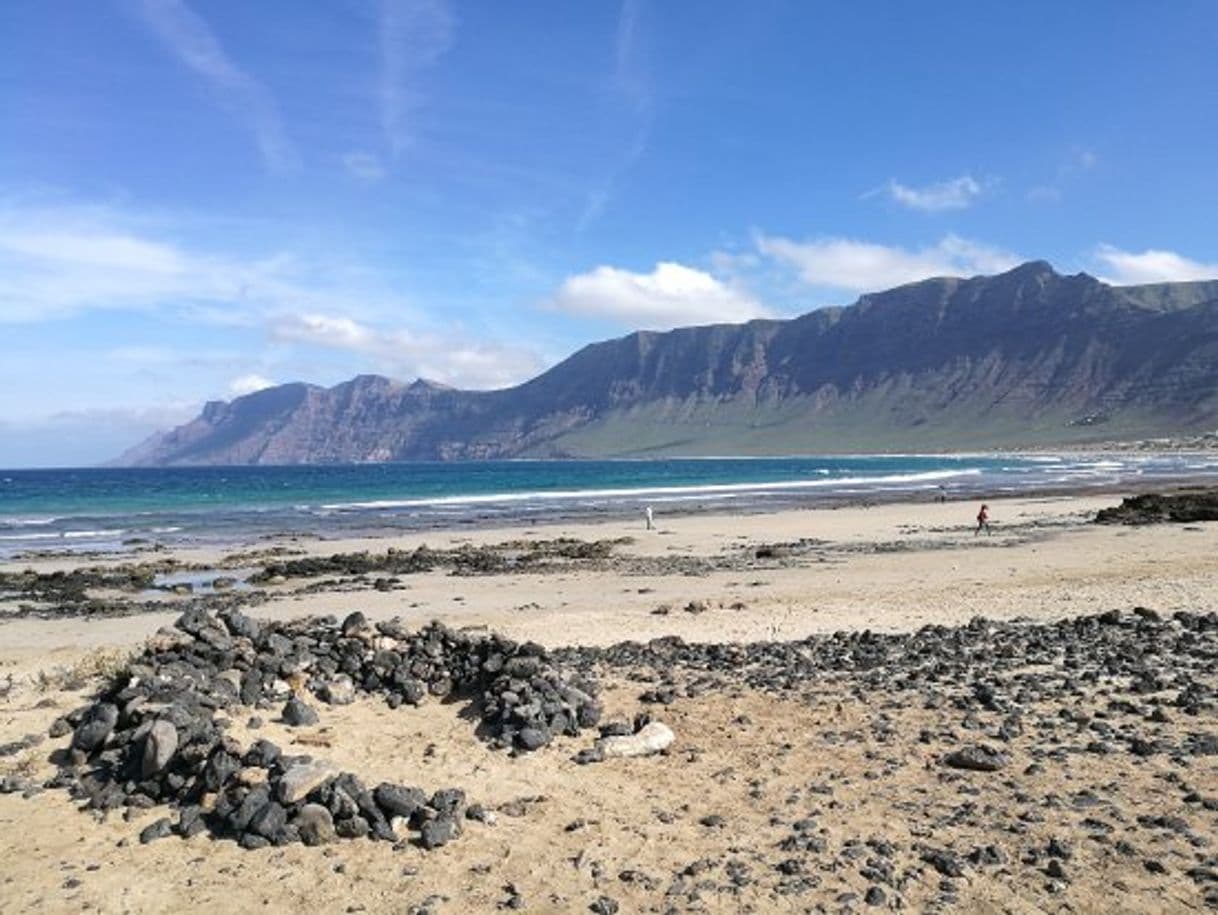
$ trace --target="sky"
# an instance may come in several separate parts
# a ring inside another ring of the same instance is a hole
[[[298,379],[328,386],[365,372],[483,389],[518,384],[590,342],[640,329],[793,315],[929,276],[991,274],[1032,258],[1122,284],[1218,277],[1218,91],[1218,5],[1209,0],[849,2],[670,0],[499,3],[446,0],[21,0],[0,5],[0,467],[102,463],[154,431],[192,418],[203,403]]]

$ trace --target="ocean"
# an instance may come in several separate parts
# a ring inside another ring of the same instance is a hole
[[[734,506],[741,511],[870,499],[994,496],[1173,480],[1218,480],[1218,455],[1179,454],[1065,455],[893,455],[755,459],[725,458],[622,461],[508,461],[259,467],[33,469],[0,471],[0,558],[36,550],[115,551],[159,542],[167,545],[250,542],[274,534],[350,536],[540,520],[638,515],[649,505],[657,515]]]

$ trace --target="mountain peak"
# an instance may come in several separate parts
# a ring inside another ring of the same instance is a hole
[[[429,393],[450,390],[454,390],[451,386],[429,379],[419,376],[407,386],[407,391],[416,394]]]
[[[1055,276],[1059,275],[1047,260],[1030,260],[1014,267],[999,276],[1026,277]]]
[[[392,379],[378,374],[368,373],[357,375],[347,383],[354,387],[361,388],[369,388],[393,386],[399,383]]]

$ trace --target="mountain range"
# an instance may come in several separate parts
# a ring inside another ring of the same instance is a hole
[[[752,455],[1036,447],[1089,441],[1185,434],[1218,427],[1218,281],[1112,286],[1086,274],[1063,275],[1041,260],[993,276],[931,279],[864,296],[850,306],[819,309],[795,318],[639,332],[586,346],[549,370],[516,387],[489,391],[460,390],[420,379],[410,384],[366,374],[330,388],[301,383],[279,385],[226,402],[209,402],[194,421],[149,438],[117,461],[125,465],[273,464],[541,457],[629,457],[728,454]]]

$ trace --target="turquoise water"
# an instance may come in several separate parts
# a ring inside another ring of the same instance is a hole
[[[950,495],[1018,493],[1071,486],[1111,485],[1133,480],[1218,477],[1218,459],[1193,455],[1061,456],[889,455],[759,459],[698,459],[643,461],[510,461],[319,466],[20,470],[0,471],[0,555],[32,549],[115,549],[136,539],[169,543],[246,541],[265,534],[291,532],[333,536],[560,517],[585,517],[639,512],[648,504],[658,513],[735,504],[747,508],[909,494]]]

